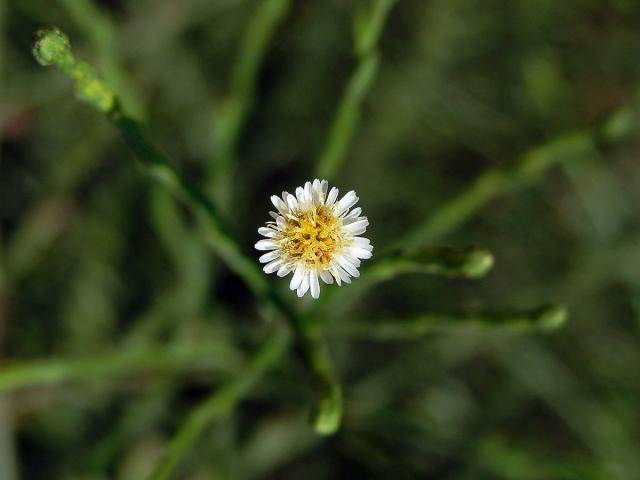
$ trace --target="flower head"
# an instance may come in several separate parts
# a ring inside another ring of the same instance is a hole
[[[373,247],[368,239],[358,236],[364,233],[369,223],[366,217],[361,216],[361,208],[350,209],[359,201],[354,191],[350,191],[338,201],[338,189],[334,187],[329,191],[327,181],[315,179],[301,187],[296,188],[295,195],[282,191],[282,196],[272,195],[271,200],[278,212],[269,212],[274,221],[267,222],[267,226],[258,229],[259,234],[266,237],[255,244],[256,250],[267,251],[259,260],[266,264],[262,269],[267,273],[276,272],[280,278],[294,272],[290,284],[290,290],[295,290],[300,298],[309,290],[313,298],[318,298],[320,293],[319,278],[329,285],[335,280],[338,285],[351,282],[351,277],[359,277],[360,260],[371,258]]]

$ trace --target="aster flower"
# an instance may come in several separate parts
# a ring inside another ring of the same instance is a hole
[[[280,278],[294,272],[289,287],[301,297],[310,291],[312,297],[318,299],[320,292],[320,278],[329,285],[335,280],[338,285],[351,282],[351,277],[358,277],[361,260],[371,258],[373,247],[368,239],[358,236],[365,232],[369,223],[367,217],[361,216],[361,208],[352,208],[359,200],[354,191],[350,191],[338,200],[339,189],[333,187],[329,192],[327,180],[315,180],[295,189],[295,195],[282,191],[282,196],[272,195],[271,200],[278,212],[268,212],[274,220],[267,222],[266,227],[259,228],[258,233],[266,238],[259,241],[254,245],[257,250],[269,252],[260,256],[259,261],[266,264],[262,269],[269,274],[275,272]]]

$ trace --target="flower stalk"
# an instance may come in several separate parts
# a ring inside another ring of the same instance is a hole
[[[332,334],[342,336],[356,337],[381,341],[418,339],[427,334],[434,333],[465,333],[482,330],[499,328],[503,331],[516,332],[551,331],[561,327],[566,322],[567,312],[565,308],[557,305],[545,305],[531,309],[525,310],[487,311],[464,314],[438,313],[432,313],[424,314],[408,319],[370,320],[353,322],[333,323],[331,330]]]
[[[219,346],[197,347],[182,345],[170,345],[161,347],[132,348],[126,351],[119,351],[92,357],[80,357],[72,359],[57,358],[5,364],[0,372],[0,392],[9,391],[35,386],[54,385],[65,382],[75,382],[88,381],[110,377],[130,376],[153,371],[176,371],[229,368],[238,362],[237,352]]]
[[[255,87],[264,58],[267,52],[269,43],[278,26],[282,22],[290,8],[291,0],[264,0],[256,8],[248,23],[242,42],[240,52],[234,66],[231,76],[229,93],[215,117],[215,154],[207,174],[207,191],[225,203],[229,200],[229,186],[234,173],[234,166],[238,141],[242,130],[253,104]]]
[[[391,252],[364,268],[362,276],[357,283],[351,285],[349,291],[336,291],[319,307],[323,311],[342,312],[359,300],[369,289],[378,284],[392,280],[402,275],[414,273],[436,275],[454,278],[478,279],[487,274],[493,266],[494,259],[492,253],[485,249],[475,247],[457,248],[442,246],[431,246],[409,251],[396,250]]]
[[[38,31],[33,53],[41,65],[56,65],[66,74],[76,81],[76,90],[78,97],[106,114],[118,128],[132,150],[141,162],[144,172],[185,203],[202,224],[205,240],[235,273],[242,278],[259,300],[263,302],[270,313],[285,321],[296,332],[297,340],[303,347],[304,359],[316,379],[331,383],[317,388],[320,395],[317,400],[319,406],[317,416],[324,416],[323,405],[333,405],[337,397],[332,397],[334,402],[325,402],[324,396],[341,389],[331,371],[313,372],[318,363],[316,357],[320,355],[327,355],[325,349],[319,347],[312,351],[307,347],[321,340],[314,334],[305,330],[306,323],[299,321],[297,314],[271,285],[253,259],[245,255],[216,205],[200,190],[179,174],[167,157],[156,149],[146,138],[139,123],[123,112],[113,91],[99,79],[92,68],[83,62],[77,62],[72,54],[68,37],[57,28]],[[323,360],[326,367],[331,364],[328,357]],[[112,99],[106,103],[105,98]]]
[[[379,67],[379,56],[377,50],[377,45],[385,22],[396,0],[373,0],[368,9],[363,9],[355,19],[354,26],[354,48],[357,58],[357,64],[348,82],[329,130],[328,138],[323,150],[316,164],[316,175],[321,178],[333,179],[341,166],[361,115],[363,101],[373,84]]]

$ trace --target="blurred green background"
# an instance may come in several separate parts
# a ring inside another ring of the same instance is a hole
[[[160,188],[146,180],[116,129],[99,112],[73,98],[71,82],[55,69],[40,67],[30,54],[35,30],[55,24],[70,36],[76,56],[90,62],[116,91],[125,110],[143,121],[154,143],[171,158],[182,173],[218,200],[250,256],[258,226],[268,218],[269,195],[292,189],[312,178],[346,85],[359,64],[357,24],[375,4],[389,4],[377,46],[380,61],[342,164],[331,181],[344,191],[355,189],[371,225],[367,233],[379,253],[473,187],[480,191],[477,212],[432,237],[428,244],[487,247],[496,259],[487,277],[473,280],[414,274],[376,285],[349,302],[349,285],[339,291],[345,308],[325,308],[321,324],[344,393],[345,413],[341,431],[330,437],[317,436],[306,422],[312,399],[312,379],[293,349],[265,374],[233,410],[212,422],[180,462],[172,479],[264,478],[285,479],[368,478],[485,479],[640,479],[640,135],[640,3],[633,0],[399,0],[395,3],[358,0],[297,1],[247,0],[0,0],[2,39],[0,204],[2,271],[0,286],[0,479],[145,479],[189,414],[210,393],[239,375],[268,330],[252,293],[202,241],[198,224]],[[387,340],[331,334],[330,325],[405,319],[432,312],[527,309],[550,302],[568,306],[569,320],[554,332],[524,332],[506,328],[442,328],[437,333]],[[554,157],[549,169],[518,169],[533,151]],[[10,389],[11,381],[36,367],[52,369],[31,384]],[[476,182],[493,176],[512,175],[495,188]],[[71,379],[59,373],[69,359],[76,361]],[[268,280],[282,290],[288,281],[273,277]],[[291,300],[304,309],[312,302]]]

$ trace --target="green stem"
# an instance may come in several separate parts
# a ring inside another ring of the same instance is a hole
[[[500,195],[527,186],[541,178],[548,169],[558,163],[571,161],[591,154],[596,149],[610,146],[637,132],[640,125],[638,114],[632,106],[620,110],[610,117],[607,121],[593,129],[585,129],[560,136],[542,145],[533,148],[523,154],[512,166],[504,168],[491,168],[477,178],[469,188],[447,202],[419,226],[397,241],[391,248],[416,248],[441,238],[458,228],[488,203]]]
[[[227,226],[215,204],[201,191],[189,183],[171,164],[169,160],[146,139],[139,123],[123,113],[112,90],[100,80],[88,64],[76,61],[72,54],[69,39],[58,29],[39,31],[33,54],[41,65],[56,65],[76,81],[76,92],[81,99],[102,111],[114,122],[141,163],[145,173],[151,177],[180,199],[189,207],[200,222],[205,240],[220,256],[229,267],[245,281],[254,294],[282,319],[286,320],[296,333],[305,355],[305,361],[318,380],[326,381],[331,383],[319,386],[320,396],[319,416],[324,415],[323,404],[333,405],[339,396],[333,396],[333,402],[324,402],[324,392],[337,392],[340,388],[332,375],[327,375],[327,371],[317,372],[313,371],[319,364],[316,357],[324,355],[323,366],[330,370],[330,361],[324,348],[317,345],[311,351],[310,346],[320,341],[319,336],[309,334],[295,312],[269,282],[254,259],[245,255]],[[333,406],[330,414],[335,415]]]
[[[341,397],[339,384],[332,373],[331,362],[319,334],[307,330],[307,324],[289,307],[287,303],[271,286],[263,272],[257,267],[257,263],[243,254],[235,241],[223,224],[221,217],[215,206],[207,197],[181,177],[162,155],[153,148],[144,138],[137,123],[115,112],[111,115],[132,148],[143,162],[148,174],[185,201],[202,221],[205,241],[214,248],[229,267],[245,280],[256,296],[272,307],[280,317],[286,319],[293,328],[302,347],[306,362],[318,382],[317,389],[319,393],[313,418],[331,417],[335,419],[335,428],[339,427],[339,418]],[[327,427],[315,430],[320,434],[332,433]],[[312,419],[312,425],[318,425],[318,421]],[[321,425],[326,425],[326,421],[319,421]]]
[[[265,373],[279,361],[286,351],[288,344],[288,337],[279,332],[267,341],[255,355],[243,373],[233,380],[219,388],[202,403],[191,412],[171,441],[162,458],[147,480],[158,480],[167,479],[179,465],[206,428],[213,420],[229,415],[238,403],[254,386]]]
[[[166,157],[147,141],[138,123],[125,115],[117,108],[110,113],[111,118],[122,134],[131,148],[142,163],[145,173],[183,201],[203,223],[207,242],[210,246],[214,248],[232,270],[236,272],[245,281],[258,297],[264,300],[269,298],[278,305],[278,309],[282,312],[285,308],[282,301],[276,297],[267,280],[255,261],[244,254],[231,234],[222,216],[213,202],[199,190],[178,173]]]
[[[180,215],[178,206],[170,195],[159,186],[150,191],[156,202],[162,202],[163,211],[161,215],[152,215],[153,222],[160,241],[164,243],[178,272],[179,277],[178,286],[185,294],[186,303],[196,308],[203,303],[199,301],[205,297],[201,292],[206,291],[211,277],[208,251],[199,239],[189,234],[189,227],[185,225]],[[118,65],[117,46],[117,35],[112,21],[104,10],[89,0],[61,0],[62,4],[70,14],[79,28],[85,33],[98,53],[100,65],[108,84],[113,85],[118,94],[118,102],[122,110],[130,113],[138,119],[143,114],[143,101],[135,90],[123,69]],[[177,243],[171,241],[179,236],[179,248],[170,248]],[[157,320],[163,316],[155,316]]]
[[[363,268],[359,280],[351,285],[349,289],[337,289],[325,302],[318,306],[323,311],[343,311],[349,306],[358,301],[371,287],[409,273],[423,273],[453,277],[459,277],[472,279],[484,276],[493,267],[493,255],[488,251],[477,247],[457,248],[436,246],[423,248],[412,252],[393,252]]]
[[[249,20],[240,49],[240,53],[235,64],[231,77],[230,93],[217,113],[215,120],[215,142],[216,154],[208,172],[207,189],[216,194],[218,199],[228,200],[231,181],[233,174],[237,145],[241,132],[254,101],[254,94],[260,68],[267,53],[269,44],[276,30],[290,9],[291,0],[263,0]]]
[[[164,156],[155,150],[144,138],[137,123],[115,111],[112,116],[131,146],[143,163],[148,174],[185,201],[202,221],[205,241],[214,248],[229,267],[245,280],[256,296],[272,307],[280,317],[286,319],[295,331],[308,365],[317,383],[316,387],[318,394],[311,421],[319,434],[332,434],[339,426],[341,410],[341,389],[332,371],[331,362],[320,335],[307,329],[307,323],[300,318],[271,286],[263,273],[257,266],[256,262],[243,254],[235,241],[224,226],[220,215],[212,202],[177,173]]]
[[[555,330],[566,322],[567,312],[563,307],[550,305],[546,305],[529,310],[517,311],[481,312],[459,315],[447,313],[434,313],[424,314],[414,318],[401,320],[397,319],[374,321],[369,319],[358,322],[334,322],[331,333],[342,336],[358,337],[379,340],[414,339],[429,333],[440,332],[465,332],[477,329],[495,328],[522,332]]]
[[[98,50],[100,66],[108,82],[117,91],[120,102],[125,106],[127,111],[138,117],[142,116],[144,110],[142,101],[124,72],[118,65],[116,49],[116,35],[113,23],[109,17],[93,2],[89,0],[60,0],[60,2],[69,13],[78,27],[90,39],[93,46]]]
[[[316,404],[311,414],[310,421],[315,431],[324,435],[330,435],[336,432],[340,425],[342,414],[342,394],[340,386],[336,379],[327,349],[326,344],[322,341],[319,322],[310,317],[301,317],[298,321],[298,329],[302,334],[301,338],[302,346],[307,353],[315,379],[316,391]]]
[[[461,248],[456,248],[440,246],[431,246],[412,252],[392,254],[377,263],[368,276],[374,281],[383,281],[391,279],[401,274],[410,273],[426,273],[450,277],[477,278],[484,276],[493,267],[493,255],[485,249],[473,247]]]
[[[112,353],[86,358],[80,357],[76,359],[54,358],[24,362],[6,363],[0,370],[0,392],[38,385],[75,381],[83,381],[101,379],[106,376],[113,377],[134,375],[149,371],[180,371],[192,369],[217,368],[231,365],[238,360],[234,351],[217,347],[204,348],[184,345],[175,346],[152,347]]]
[[[523,338],[516,342],[506,344],[504,349],[496,349],[493,353],[497,364],[510,374],[511,378],[546,404],[593,455],[599,457],[606,470],[599,478],[633,478],[640,469],[640,458],[637,454],[638,450],[637,438],[629,433],[628,427],[614,409],[604,403],[594,391],[594,386],[575,376],[569,367],[548,349],[527,338]]]
[[[396,0],[373,0],[370,10],[364,12],[356,18],[355,27],[355,48],[358,59],[357,64],[348,82],[344,93],[341,99],[331,126],[326,144],[317,162],[316,175],[321,178],[333,179],[345,157],[346,152],[361,114],[363,102],[373,83],[379,67],[379,56],[377,52],[377,46],[384,24],[393,5]]]

